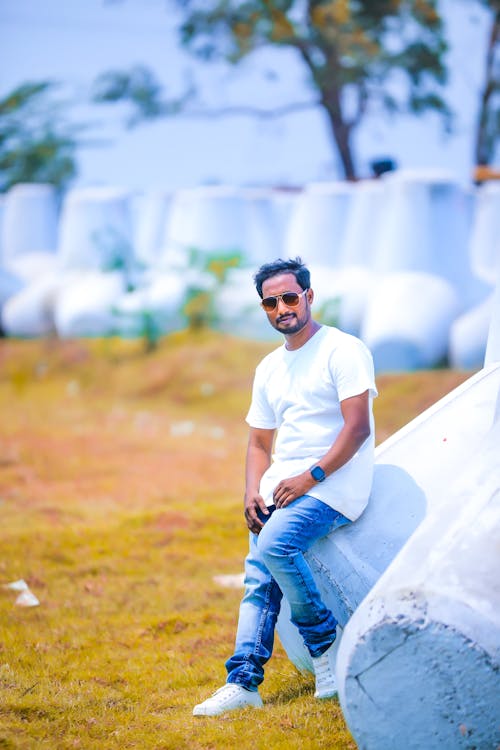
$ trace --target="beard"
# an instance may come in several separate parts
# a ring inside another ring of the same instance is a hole
[[[307,323],[308,319],[307,315],[299,317],[294,313],[289,313],[278,318],[271,324],[276,330],[283,334],[294,334],[302,330]]]

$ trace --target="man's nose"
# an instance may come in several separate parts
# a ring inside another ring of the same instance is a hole
[[[283,297],[278,297],[277,304],[277,311],[279,312],[281,308],[284,308],[285,310],[289,310],[289,308],[284,302],[282,298]]]

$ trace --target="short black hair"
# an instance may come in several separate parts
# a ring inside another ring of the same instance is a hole
[[[310,273],[307,267],[303,263],[300,257],[286,260],[280,259],[262,265],[253,277],[257,291],[260,297],[263,298],[262,288],[263,282],[270,278],[280,274],[291,273],[295,276],[296,281],[303,290],[310,288]]]

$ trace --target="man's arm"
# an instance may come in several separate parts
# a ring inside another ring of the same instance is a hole
[[[258,491],[261,478],[271,463],[272,448],[275,430],[269,429],[250,428],[246,459],[246,485],[244,503],[244,512],[248,528],[254,533],[258,534],[264,525],[256,515],[259,508],[264,514],[268,513],[264,500]]]
[[[370,434],[369,399],[369,392],[367,389],[364,393],[345,399],[340,403],[344,424],[335,441],[327,452],[318,463],[324,471],[327,476],[340,468],[353,457]],[[286,506],[302,495],[307,494],[316,483],[312,477],[309,470],[301,474],[287,479],[281,480],[274,490],[274,501],[277,508]]]

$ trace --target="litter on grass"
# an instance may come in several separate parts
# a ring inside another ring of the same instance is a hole
[[[240,574],[219,575],[213,576],[213,581],[218,584],[224,587],[233,588],[244,588],[244,573],[238,573]]]
[[[39,606],[40,602],[30,589],[27,583],[22,579],[2,585],[2,588],[19,593],[15,601],[15,605],[25,607]]]

